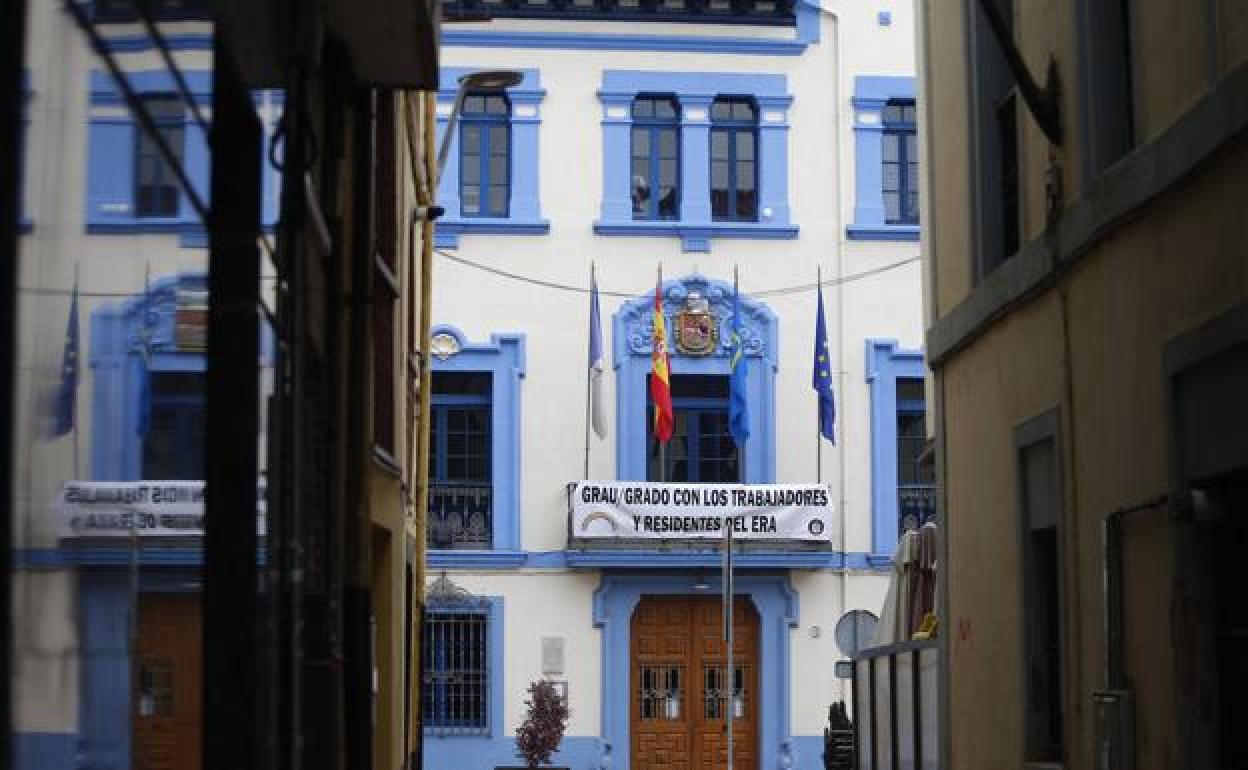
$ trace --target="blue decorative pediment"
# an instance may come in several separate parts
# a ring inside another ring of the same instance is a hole
[[[690,299],[698,297],[706,300],[718,332],[715,346],[708,356],[729,357],[733,352],[732,336],[730,331],[734,292],[732,284],[708,278],[696,273],[685,277],[663,282],[663,309],[669,336],[674,340],[676,315],[685,310]],[[653,295],[648,293],[623,304],[615,315],[615,362],[618,367],[627,356],[650,356],[653,351]],[[743,293],[738,300],[742,319],[741,337],[745,356],[762,358],[774,364],[775,356],[776,317],[767,306]],[[687,355],[672,344],[670,353],[673,359]]]

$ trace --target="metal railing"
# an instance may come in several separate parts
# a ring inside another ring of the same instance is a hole
[[[858,770],[938,770],[940,766],[938,734],[938,684],[939,670],[937,640],[908,641],[866,649],[854,657],[853,687],[855,744]]]
[[[447,550],[480,550],[492,548],[492,485],[431,482],[428,502],[427,545],[428,549]]]

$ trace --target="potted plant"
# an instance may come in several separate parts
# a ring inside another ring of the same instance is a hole
[[[527,768],[537,768],[543,764],[550,765],[553,756],[558,749],[566,728],[569,710],[552,681],[538,680],[531,683],[528,688],[529,698],[526,702],[528,709],[525,719],[517,729],[516,736],[517,755],[525,761]]]

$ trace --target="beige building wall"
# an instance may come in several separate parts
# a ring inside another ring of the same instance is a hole
[[[1050,409],[1058,409],[1064,507],[1061,536],[1066,770],[1096,767],[1091,693],[1106,687],[1104,524],[1106,514],[1170,492],[1172,457],[1163,351],[1168,342],[1248,300],[1248,265],[1241,235],[1248,204],[1248,145],[1229,136],[1222,149],[1164,186],[1145,173],[1109,179],[1128,188],[1106,191],[1104,179],[1084,186],[1080,170],[1080,61],[1075,4],[1016,3],[1015,35],[1030,70],[1042,83],[1050,52],[1056,57],[1062,84],[1064,146],[1053,151],[1028,112],[1019,104],[1023,250],[976,286],[972,285],[974,183],[965,16],[919,1],[926,11],[925,72],[933,233],[926,257],[933,275],[928,299],[936,320],[928,337],[939,395],[948,576],[945,615],[947,768],[1020,767],[1024,758],[1024,622],[1016,426]],[[1188,616],[1174,609],[1175,542],[1179,535],[1167,510],[1147,510],[1124,520],[1126,670],[1135,698],[1136,768],[1189,767],[1180,733],[1187,716],[1178,708]],[[1188,122],[1219,76],[1242,77],[1248,54],[1248,7],[1235,3],[1133,2],[1136,156],[1156,152],[1153,142],[1179,122]],[[1161,194],[1126,207],[1127,215],[1080,241],[1072,235],[1125,192],[1152,188]],[[1052,161],[1062,173],[1062,216],[1046,253],[1045,173]],[[1200,144],[1177,144],[1196,164]],[[1027,258],[1040,267],[1030,276],[1019,269]],[[1042,260],[1049,253],[1064,261],[1060,270]],[[967,2],[961,12],[976,12],[977,2]]]

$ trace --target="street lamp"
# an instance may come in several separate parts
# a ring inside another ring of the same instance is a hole
[[[458,87],[450,116],[438,150],[437,161],[437,181],[441,179],[452,139],[466,93],[471,90],[478,91],[501,91],[519,84],[522,79],[522,73],[511,70],[484,70],[467,74],[458,78]]]

